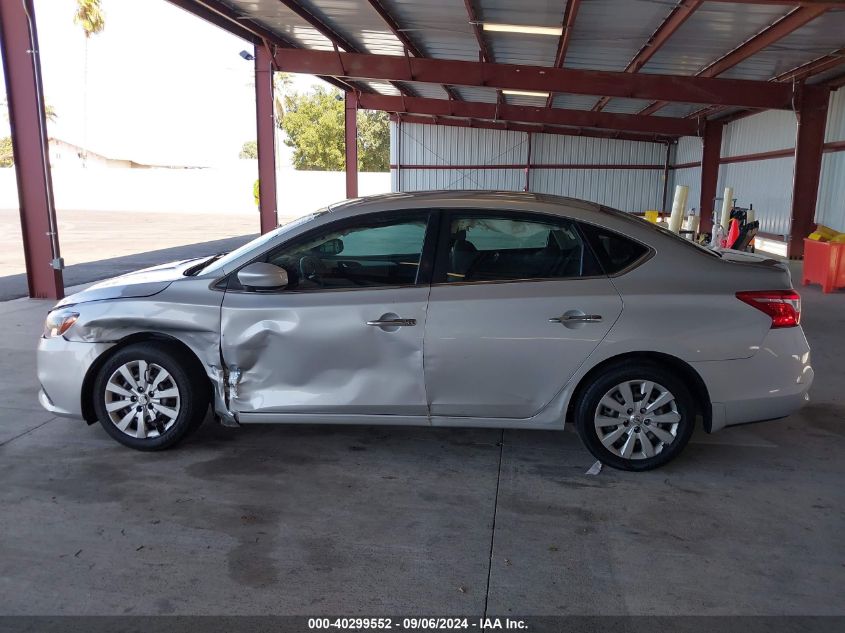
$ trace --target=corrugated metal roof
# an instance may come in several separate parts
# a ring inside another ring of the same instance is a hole
[[[724,55],[789,12],[793,7],[782,5],[733,4],[721,2],[709,3],[705,2],[674,34],[643,68],[640,72],[676,75],[694,75],[713,61]],[[758,78],[769,79],[768,75]]]
[[[649,0],[591,0],[581,3],[575,24],[572,41],[563,67],[616,71],[622,71],[657,28],[676,3],[672,1],[664,2]]]
[[[704,2],[653,55],[639,72],[684,75],[694,75],[795,9],[793,5],[719,2]],[[563,66],[569,68],[623,71],[677,5],[679,0],[581,0]],[[479,48],[464,2],[458,0],[378,0],[401,31],[426,57],[475,61],[479,59]],[[845,8],[833,8],[719,75],[728,78],[766,80],[845,46]],[[376,54],[403,55],[403,44],[368,0],[297,0],[301,6],[361,50]],[[305,20],[276,0],[221,0],[238,11],[304,49],[332,50],[332,43]],[[560,28],[563,22],[567,0],[471,0],[478,21]],[[554,64],[559,38],[554,35],[532,35],[485,31],[481,33],[495,62],[547,66]],[[600,96],[557,94],[554,107],[591,110]],[[604,107],[605,112],[635,114],[649,103],[641,100],[613,98]],[[461,99],[491,103],[496,101],[495,89],[455,87]],[[685,117],[705,104],[673,103],[656,112],[660,116]],[[410,86],[420,95],[432,98],[446,98],[443,87],[415,83]],[[509,95],[507,103],[538,106],[543,99]],[[385,82],[369,82],[379,93],[397,94],[397,88]],[[815,77],[814,81],[843,73],[843,66]]]
[[[418,0],[382,0],[382,5],[413,41],[418,44],[429,57],[473,61],[478,61],[478,48],[463,3],[458,0],[426,0],[422,3]]]
[[[554,63],[559,38],[555,36],[484,32],[493,57],[496,62],[503,63],[549,66]],[[504,24],[518,24],[540,26],[560,27],[564,17],[565,2],[532,2],[527,13],[525,3],[508,0],[484,0],[476,2],[478,18],[484,22]]]
[[[300,4],[353,43],[361,50],[374,54],[402,55],[404,48],[402,44],[390,30],[388,26],[375,11],[367,0],[298,0]]]
[[[719,77],[741,79],[767,79],[797,67],[815,58],[826,55],[843,46],[845,42],[845,9],[829,10],[820,18],[812,21],[724,73]]]

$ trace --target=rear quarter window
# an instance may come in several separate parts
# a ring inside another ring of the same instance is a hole
[[[602,268],[607,275],[617,274],[635,265],[649,253],[648,247],[627,237],[604,228],[582,223],[581,228],[586,237],[589,244],[597,257]]]

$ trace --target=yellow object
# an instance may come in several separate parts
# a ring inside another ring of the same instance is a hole
[[[823,237],[821,233],[817,232],[812,232],[808,237],[808,239],[816,241],[826,241]]]
[[[832,240],[837,237],[840,233],[823,225],[817,225],[815,233],[818,233],[823,241],[828,241]]]
[[[650,222],[657,224],[659,217],[659,211],[655,210],[646,210],[645,213],[645,219]]]

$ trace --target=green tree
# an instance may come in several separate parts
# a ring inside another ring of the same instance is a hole
[[[257,151],[257,142],[253,140],[244,143],[241,150],[239,154],[239,158],[244,159],[257,159],[258,156]]]
[[[82,28],[85,37],[84,56],[83,83],[83,166],[87,158],[87,145],[88,107],[87,103],[88,93],[88,41],[92,35],[102,32],[105,27],[105,17],[100,5],[100,0],[76,0],[77,8],[73,19],[74,23]]]
[[[359,170],[369,172],[382,172],[389,171],[390,138],[388,113],[384,112],[365,110],[359,110],[358,119]]]
[[[0,137],[0,167],[11,167],[14,163],[12,140],[10,136]]]
[[[0,168],[5,167],[11,167],[14,163],[14,158],[12,141],[11,136],[0,137]],[[54,122],[58,116],[52,106],[47,105],[45,109],[45,115],[48,122]],[[0,105],[0,109],[2,109],[7,116],[7,105],[5,99]]]
[[[343,94],[338,90],[318,87],[312,92],[303,94],[293,93],[285,95],[285,114],[280,124],[286,135],[285,143],[293,149],[293,164],[296,169],[337,171],[345,169],[344,122],[344,107]],[[365,171],[387,171],[389,167],[389,137],[388,118],[386,114],[361,110],[358,114],[358,169]]]

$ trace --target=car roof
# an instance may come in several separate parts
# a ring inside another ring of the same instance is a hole
[[[442,205],[446,207],[476,206],[492,208],[509,208],[515,211],[535,211],[538,204],[543,205],[546,213],[557,213],[562,215],[575,211],[602,212],[604,207],[595,203],[573,198],[530,192],[459,190],[437,190],[431,191],[388,193],[349,200],[329,205],[329,211],[348,211],[350,215],[367,212],[389,205],[395,209],[402,208],[410,209],[433,205]]]

